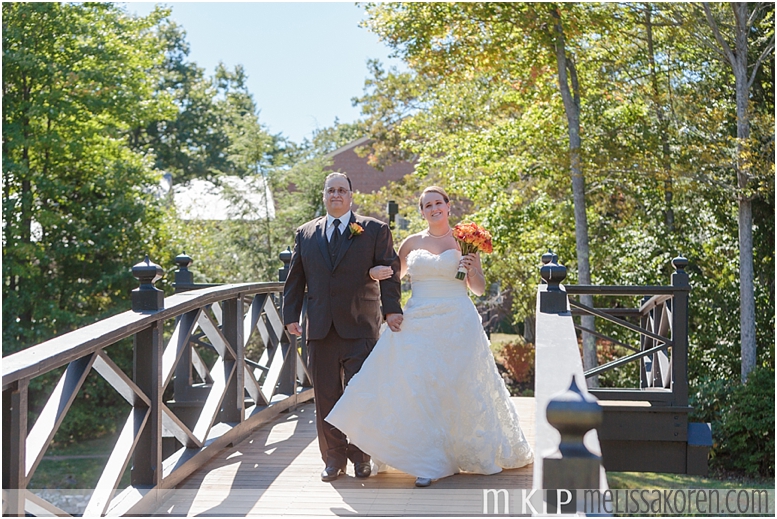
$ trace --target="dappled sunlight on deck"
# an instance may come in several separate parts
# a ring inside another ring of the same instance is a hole
[[[295,515],[481,515],[483,504],[483,489],[507,489],[532,488],[532,466],[510,470],[491,476],[460,474],[437,481],[430,488],[415,488],[413,476],[393,470],[365,479],[355,479],[350,463],[346,475],[331,483],[323,483],[319,478],[323,466],[316,437],[314,405],[310,402],[282,415],[238,445],[223,451],[178,486],[154,513],[161,515],[224,516]],[[534,445],[534,398],[512,398],[521,418],[521,425],[530,443]]]

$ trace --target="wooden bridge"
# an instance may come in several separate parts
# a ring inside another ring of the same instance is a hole
[[[684,259],[675,258],[672,285],[651,287],[560,286],[562,266],[546,254],[537,300],[536,385],[535,398],[513,398],[525,432],[535,448],[535,465],[490,476],[460,474],[435,482],[431,488],[415,489],[413,477],[393,470],[364,480],[349,475],[329,484],[320,482],[321,462],[315,437],[315,423],[304,336],[299,342],[286,334],[279,314],[283,282],[224,285],[193,284],[189,257],[177,256],[176,294],[166,298],[153,285],[163,271],[147,259],[132,268],[141,285],[132,294],[133,309],[3,358],[3,515],[293,515],[472,515],[484,513],[484,491],[491,489],[568,488],[607,488],[605,469],[686,472],[706,471],[705,441],[696,441],[697,425],[687,423],[687,303],[689,290]],[[29,484],[88,373],[94,369],[127,401],[127,417],[95,489],[87,489],[77,509],[68,509],[49,497],[57,491],[29,488]],[[591,391],[604,407],[602,424],[581,438],[595,459],[592,479],[568,478],[561,468],[569,456],[559,456],[560,433],[569,441],[580,432],[564,428],[563,421],[575,422],[573,414],[550,426],[545,411],[552,397],[567,390],[573,378],[586,395],[585,379],[628,362],[639,362],[641,387]],[[587,312],[636,333],[638,347],[616,340],[636,353],[583,373],[572,313]],[[34,424],[28,424],[29,380],[55,370],[64,370]],[[622,297],[647,296],[637,308],[591,308],[567,298],[567,294],[588,293]],[[110,347],[129,337],[133,339],[133,374],[124,373],[110,357]],[[118,486],[129,466],[131,484],[124,489]],[[290,258],[283,252],[282,281]]]

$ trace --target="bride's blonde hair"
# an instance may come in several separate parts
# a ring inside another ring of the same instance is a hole
[[[430,186],[425,188],[421,194],[419,198],[419,209],[423,210],[422,202],[424,196],[428,193],[436,193],[441,195],[446,203],[450,203],[449,197],[445,190],[441,187],[437,186]]]

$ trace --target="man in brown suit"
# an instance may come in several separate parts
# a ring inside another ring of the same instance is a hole
[[[321,475],[322,481],[332,481],[345,472],[348,458],[354,463],[356,477],[368,477],[370,473],[369,456],[348,442],[344,434],[324,420],[342,394],[344,387],[361,366],[377,341],[383,316],[391,330],[399,331],[402,320],[399,273],[400,267],[389,227],[378,220],[351,213],[352,190],[349,178],[341,173],[332,173],[326,178],[323,195],[327,215],[310,221],[297,229],[294,249],[284,290],[283,319],[290,334],[301,335],[302,331],[299,322],[304,297],[307,297],[307,337],[314,388],[319,445],[326,467]],[[377,266],[392,267],[393,275],[386,280],[376,281],[370,276],[370,269]]]

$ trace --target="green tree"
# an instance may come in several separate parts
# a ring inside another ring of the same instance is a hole
[[[170,112],[172,106],[166,94],[154,94],[154,71],[162,59],[161,47],[153,29],[164,14],[158,10],[144,18],[131,18],[111,4],[3,3],[3,351],[8,353],[71,329],[127,306],[127,294],[135,284],[128,267],[142,259],[144,252],[153,253],[160,237],[156,226],[157,212],[145,187],[155,182],[153,164],[127,146],[131,129]]]
[[[738,208],[739,246],[740,333],[741,337],[741,381],[746,382],[748,374],[755,368],[757,354],[752,232],[753,225],[752,200],[757,191],[752,162],[751,124],[750,93],[761,63],[774,53],[774,25],[773,8],[769,9],[766,4],[740,2],[714,6],[704,2],[693,9],[703,11],[704,19],[712,33],[700,30],[699,22],[687,24],[690,33],[701,43],[711,49],[716,57],[730,65],[735,81],[734,85],[736,104],[736,157],[734,165],[736,176],[736,196]],[[751,33],[757,34],[756,44],[759,55],[753,64],[749,65],[748,43]],[[689,17],[680,17],[686,21],[696,21],[692,10]],[[766,27],[757,32],[755,27],[759,24]]]

